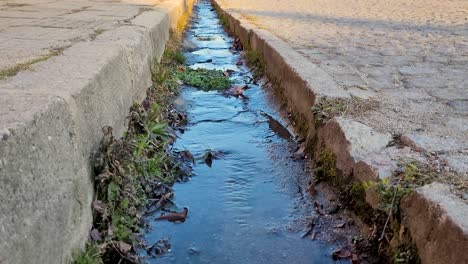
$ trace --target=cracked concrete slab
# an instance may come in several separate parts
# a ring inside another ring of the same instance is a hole
[[[162,3],[158,0],[124,1],[107,2],[91,1],[70,1],[62,0],[60,1],[9,1],[0,8],[0,39],[6,41],[0,41],[0,71],[34,60],[46,54],[52,49],[58,49],[65,48],[79,41],[89,41],[91,36],[97,31],[110,30],[125,24],[139,14],[146,8],[151,8]]]

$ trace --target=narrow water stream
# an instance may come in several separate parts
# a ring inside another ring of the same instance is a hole
[[[202,0],[195,7],[192,21],[185,38],[196,45],[196,49],[186,53],[188,67],[233,70],[231,77],[238,86],[248,84],[249,88],[244,94],[246,98],[230,97],[216,91],[206,92],[189,87],[182,87],[180,96],[175,102],[187,112],[189,122],[184,133],[179,133],[174,148],[178,150],[188,149],[198,161],[193,169],[194,176],[186,182],[174,184],[174,203],[173,210],[180,211],[186,206],[189,210],[185,223],[173,223],[153,220],[160,212],[149,217],[150,227],[144,238],[150,246],[163,237],[167,238],[171,246],[171,251],[155,259],[146,259],[151,263],[333,263],[330,254],[336,245],[309,238],[301,238],[307,220],[313,213],[313,204],[300,187],[310,179],[310,175],[303,161],[294,161],[291,157],[297,145],[280,117],[280,111],[272,98],[271,91],[251,82],[252,74],[245,65],[239,65],[240,53],[231,51],[233,39],[224,32],[216,13],[208,1]],[[223,154],[209,167],[202,158],[207,149]]]

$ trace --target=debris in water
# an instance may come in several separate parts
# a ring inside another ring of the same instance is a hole
[[[305,154],[306,147],[305,144],[301,144],[301,145],[295,152],[292,156],[293,159],[296,160],[300,160],[308,157]]]
[[[226,77],[230,77],[230,76],[234,71],[230,69],[226,69],[228,70],[223,71],[223,75]]]
[[[170,222],[185,222],[188,212],[188,208],[184,207],[182,212],[174,212],[167,214],[162,215],[159,217],[154,220],[166,220]]]
[[[309,233],[311,233],[315,226],[317,219],[318,218],[313,218],[308,225],[306,232],[300,237],[302,238],[306,237]]]
[[[239,66],[243,65],[243,62],[240,58],[236,63],[237,66]]]
[[[240,39],[238,38],[237,37],[233,43],[232,47],[234,51],[242,51],[243,49],[243,45]]]
[[[316,193],[314,183],[313,185],[312,181],[309,181],[306,191],[311,195],[313,196]]]
[[[349,243],[341,248],[340,248],[336,250],[332,253],[332,258],[335,260],[350,258],[351,258],[353,254],[352,251],[353,251],[355,247],[354,244]]]
[[[181,152],[180,153],[180,154],[184,161],[190,161],[194,164],[196,164],[195,158],[194,157],[189,150],[185,150]]]
[[[242,86],[234,86],[225,91],[224,94],[233,96],[238,97],[243,97],[244,95],[243,96],[244,91],[248,89],[249,87],[246,85]]]
[[[335,225],[335,228],[344,228],[345,227],[345,223],[342,223]]]
[[[210,167],[212,166],[213,155],[212,153],[208,151],[208,152],[205,153],[203,157],[206,164]]]
[[[221,157],[222,156],[222,152],[218,151],[215,152],[210,149],[206,150],[203,156],[203,159],[208,166],[211,168],[213,159],[217,159]]]
[[[317,201],[315,201],[314,204],[315,211],[320,215],[325,215],[325,213],[323,209],[323,205],[321,204]]]
[[[167,238],[161,238],[161,239],[157,241],[154,245],[147,249],[148,254],[149,254],[154,257],[163,255],[164,254],[167,252],[170,252],[171,246]]]
[[[194,247],[190,247],[189,249],[189,253],[192,254],[199,254],[199,250],[198,249]]]
[[[312,232],[311,237],[312,240],[315,240],[317,234],[314,230],[314,232]]]
[[[210,41],[214,39],[214,37],[212,36],[197,36],[197,38],[196,36],[197,40],[202,41]]]

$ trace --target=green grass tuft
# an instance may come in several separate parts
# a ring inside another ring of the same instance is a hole
[[[61,51],[54,51],[47,55],[37,58],[31,60],[27,62],[18,64],[12,67],[0,70],[0,80],[5,79],[5,78],[14,76],[20,72],[21,71],[25,70],[30,69],[32,65],[46,60],[54,56],[55,56],[59,55]]]
[[[261,54],[254,50],[249,49],[246,54],[247,61],[249,65],[252,69],[254,74],[254,77],[258,78],[263,76],[265,73],[265,63],[263,58]]]
[[[182,80],[185,84],[196,87],[200,89],[205,91],[216,90],[224,90],[230,87],[232,83],[230,79],[223,75],[223,72],[219,70],[215,70],[199,69],[196,70],[188,68],[181,72],[177,72],[176,75],[178,79]]]
[[[82,252],[76,256],[74,262],[73,260],[73,264],[103,264],[100,253],[99,252],[96,245],[88,243],[86,246],[85,251]]]

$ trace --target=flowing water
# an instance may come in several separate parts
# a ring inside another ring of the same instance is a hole
[[[183,134],[179,133],[174,148],[180,150],[188,149],[198,161],[193,168],[194,175],[188,181],[174,184],[174,210],[180,211],[184,206],[190,209],[185,223],[173,223],[153,220],[159,213],[149,217],[150,227],[144,237],[149,246],[165,236],[171,244],[171,251],[160,257],[146,259],[150,263],[327,263],[333,262],[330,257],[333,247],[328,243],[301,237],[305,227],[305,221],[313,212],[313,207],[301,188],[311,177],[303,161],[294,161],[291,157],[297,145],[283,120],[269,89],[252,83],[252,74],[245,64],[238,66],[241,53],[230,50],[234,39],[225,33],[213,8],[208,1],[201,1],[195,6],[192,20],[185,37],[198,48],[186,53],[188,67],[233,70],[231,77],[236,84],[249,86],[244,98],[230,97],[216,91],[206,92],[189,87],[182,87],[180,96],[176,101],[188,115],[188,124]],[[208,167],[202,157],[208,149],[223,154]]]

